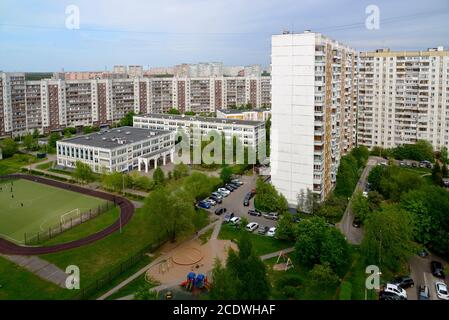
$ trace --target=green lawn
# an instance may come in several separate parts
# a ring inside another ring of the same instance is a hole
[[[61,243],[64,243],[83,238],[90,235],[100,231],[113,224],[119,217],[120,209],[117,207],[115,207],[106,212],[102,213],[97,217],[87,221],[77,226],[72,229],[65,231],[54,238],[41,243],[40,245],[45,246],[53,245]]]
[[[13,156],[13,157],[5,159],[0,160],[0,175],[5,175],[13,173],[19,172],[23,166],[30,165],[28,164],[37,162],[36,158],[32,156],[24,154],[17,154]],[[42,159],[42,161],[44,160],[46,159]]]
[[[259,235],[255,233],[250,233],[249,237],[252,243],[254,251],[257,255],[262,255],[281,250],[290,247],[294,245],[293,243],[284,241],[263,235]],[[229,224],[224,224],[221,228],[218,238],[225,240],[238,240],[241,234],[245,232],[248,233],[248,231],[242,229],[238,229],[233,226]]]
[[[107,275],[109,271],[127,260],[149,245],[156,242],[155,237],[156,232],[153,227],[149,222],[147,217],[141,209],[137,209],[135,214],[131,221],[124,227],[122,233],[116,232],[101,240],[86,246],[58,253],[43,255],[42,258],[64,269],[69,265],[76,265],[80,268],[81,276],[81,288],[91,284],[101,277]]]
[[[139,277],[131,282],[127,285],[106,299],[109,300],[114,300],[128,295],[135,294],[139,289],[147,284],[147,282],[145,279],[145,274]],[[150,287],[154,287],[154,285],[150,285]]]
[[[73,291],[63,289],[49,282],[43,280],[32,273],[1,257],[0,258],[0,300],[30,300],[63,299],[67,298]]]
[[[37,169],[42,170],[47,170],[51,168],[53,166],[54,162],[55,161],[48,161],[50,162],[45,162],[40,164],[36,166]]]
[[[105,200],[62,189],[23,179],[11,181],[0,181],[0,204],[0,234],[13,241],[21,243],[24,242],[24,234],[34,234],[40,231],[48,230],[48,228],[59,224],[61,220],[61,216],[75,209],[79,209],[80,212],[85,212],[105,204]]]

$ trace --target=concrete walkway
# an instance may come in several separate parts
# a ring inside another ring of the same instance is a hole
[[[286,254],[293,252],[296,249],[293,247],[289,247],[291,248],[288,248],[274,252],[260,256],[261,261],[262,260],[267,260],[276,257],[278,257],[281,252],[285,253]]]
[[[35,274],[41,278],[45,280],[53,283],[57,285],[62,288],[66,288],[65,283],[68,276],[64,271],[60,269],[56,266],[36,256],[7,255],[0,255],[10,261],[18,265]]]

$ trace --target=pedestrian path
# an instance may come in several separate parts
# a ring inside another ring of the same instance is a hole
[[[65,272],[53,264],[36,256],[7,255],[0,255],[10,261],[18,265],[35,274],[41,278],[57,285],[62,288],[66,288],[66,280],[68,276]]]

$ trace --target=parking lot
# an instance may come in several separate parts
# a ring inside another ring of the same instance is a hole
[[[223,198],[223,202],[212,207],[208,210],[213,214],[217,208],[223,207],[227,209],[227,213],[234,213],[235,216],[243,218],[244,217],[250,222],[256,222],[260,225],[271,227],[276,226],[276,221],[270,220],[263,217],[259,217],[248,215],[248,209],[254,209],[254,196],[250,201],[250,206],[244,206],[243,203],[244,198],[247,193],[256,188],[257,175],[252,176],[242,176],[240,179],[244,184],[237,189],[230,193],[229,196]],[[224,218],[224,214],[219,217],[222,219]]]
[[[430,262],[434,260],[438,261],[443,262],[443,260],[433,255],[430,255],[426,257],[420,257],[416,255],[410,261],[410,275],[413,280],[415,284],[414,288],[410,288],[406,289],[409,300],[418,300],[417,292],[419,285],[424,285],[429,288],[429,292],[430,300],[439,300],[436,294],[435,282],[443,280],[432,275],[430,266]]]

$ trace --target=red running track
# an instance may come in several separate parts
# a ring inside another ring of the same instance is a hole
[[[0,239],[0,253],[14,255],[38,255],[59,252],[87,245],[102,239],[120,229],[120,219],[117,219],[112,225],[98,232],[87,237],[70,242],[49,246],[21,246],[1,238]],[[2,176],[1,179],[25,179],[72,191],[104,199],[108,201],[114,202],[121,208],[121,223],[124,227],[131,219],[135,210],[134,206],[131,201],[125,198],[104,192],[93,190],[70,184],[41,177],[23,174],[12,174],[10,175]]]

